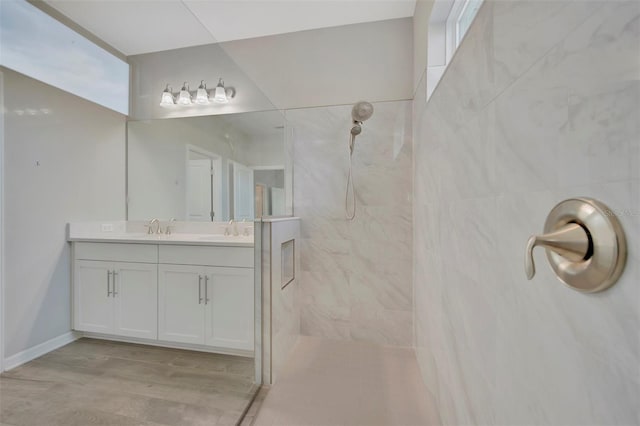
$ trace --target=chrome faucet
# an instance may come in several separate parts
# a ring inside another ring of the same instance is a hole
[[[151,220],[148,225],[145,225],[148,229],[147,233],[150,234],[161,234],[162,232],[160,227],[160,223],[159,219],[155,218]],[[153,230],[153,225],[155,224],[157,225],[155,233]]]
[[[175,218],[171,218],[165,229],[165,234],[167,235],[171,235],[172,231],[172,224],[177,221],[176,220]]]
[[[231,226],[233,231],[232,231],[234,236],[238,236],[239,234],[236,223],[232,218],[228,223],[229,226],[225,228],[225,236],[227,236],[231,235],[231,231],[230,228]]]

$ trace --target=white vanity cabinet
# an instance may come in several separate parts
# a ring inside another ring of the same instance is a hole
[[[74,329],[82,331],[88,331],[106,333],[112,332],[114,328],[114,316],[113,299],[110,291],[112,264],[105,262],[80,260],[75,262],[74,275]]]
[[[74,330],[120,337],[137,338],[162,342],[206,347],[210,350],[246,354],[254,349],[254,276],[252,247],[203,246],[82,242],[74,242],[73,275]]]
[[[253,350],[254,332],[254,296],[253,249],[245,247],[219,247],[167,246],[159,247],[159,339],[188,343],[203,344],[208,346],[241,350]]]
[[[205,312],[205,344],[220,347],[227,347],[236,349],[253,350],[254,334],[254,278],[253,269],[216,267],[207,269],[206,292],[207,301]]]
[[[163,265],[158,265],[159,309],[159,339],[162,340],[196,344],[205,344],[205,310],[203,289],[204,273],[201,267],[182,265]]]
[[[159,264],[159,339],[163,340],[206,345],[210,346],[244,350],[252,350],[254,337],[253,296],[253,270],[248,268],[213,267]]]
[[[74,280],[74,326],[75,330],[112,334],[129,337],[157,339],[157,266],[154,261],[157,257],[157,249],[152,246],[132,247],[120,244],[78,244],[75,249]],[[136,262],[117,261],[128,257]]]
[[[78,260],[76,264],[74,275],[75,281],[75,330],[115,334],[123,336],[156,339],[157,335],[157,323],[156,319],[157,305],[157,269],[155,265],[124,262],[111,262]]]

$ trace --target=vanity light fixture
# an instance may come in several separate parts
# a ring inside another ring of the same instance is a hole
[[[179,93],[173,93],[168,83],[162,93],[160,106],[167,107],[175,105],[189,106],[194,104],[203,105],[208,105],[212,103],[225,104],[235,97],[237,91],[232,87],[225,87],[223,79],[219,78],[218,86],[210,93],[207,91],[206,84],[203,79],[195,92],[190,91],[187,82],[184,82]]]
[[[192,99],[186,82],[184,82],[179,94],[178,99],[178,104],[183,105],[191,105],[192,103]]]
[[[162,93],[162,95],[160,105],[163,106],[175,105],[175,100],[170,88],[169,84],[167,84],[165,89]]]
[[[201,80],[200,86],[198,87],[196,97],[196,103],[202,105],[208,104],[209,102],[209,97],[208,93],[206,89],[206,84],[204,84],[204,80]]]
[[[213,101],[220,104],[225,104],[229,102],[229,97],[233,98],[236,94],[236,91],[230,86],[229,89],[225,89],[224,85],[224,81],[220,78],[216,87],[215,96],[213,97]]]

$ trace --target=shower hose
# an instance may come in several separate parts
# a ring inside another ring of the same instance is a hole
[[[354,220],[356,213],[356,198],[354,185],[353,181],[352,164],[352,159],[354,147],[355,136],[351,133],[349,143],[349,168],[345,196],[345,215],[347,220]],[[349,195],[350,189],[352,196],[352,202],[353,208],[351,214],[348,206]]]

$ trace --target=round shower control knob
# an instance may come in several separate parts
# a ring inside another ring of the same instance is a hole
[[[533,250],[537,245],[546,248],[547,258],[553,270],[561,281],[576,290],[589,293],[603,291],[614,284],[623,272],[626,260],[626,242],[623,230],[617,219],[603,203],[589,198],[573,198],[561,202],[552,209],[547,218],[544,228],[544,235],[530,237],[525,256],[525,271],[528,279],[532,279],[535,274],[535,268],[533,258]]]

